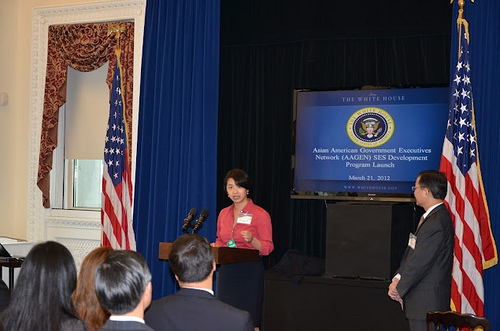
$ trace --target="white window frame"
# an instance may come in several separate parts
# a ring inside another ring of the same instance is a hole
[[[58,134],[58,144],[53,153],[53,162],[52,169],[50,173],[50,193],[51,209],[67,210],[86,210],[90,212],[95,212],[100,213],[100,208],[94,208],[74,207],[74,181],[75,171],[74,173],[75,164],[74,159],[65,159],[65,152],[66,122],[66,103],[59,109]]]
[[[32,23],[32,63],[31,67],[30,120],[29,165],[27,239],[34,242],[44,240],[54,239],[64,243],[72,252],[77,262],[100,240],[101,227],[100,222],[100,212],[49,208],[45,209],[42,204],[41,192],[37,185],[38,164],[45,83],[47,56],[48,28],[52,25],[106,22],[119,21],[134,21],[134,79],[132,143],[132,181],[135,177],[135,152],[137,144],[137,133],[139,94],[146,0],[115,0],[80,4],[34,8]]]

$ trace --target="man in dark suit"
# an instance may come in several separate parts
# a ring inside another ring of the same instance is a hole
[[[152,296],[151,273],[142,255],[136,252],[127,250],[116,250],[109,254],[103,262],[98,267],[96,271],[95,284],[96,293],[101,304],[111,315],[109,319],[100,330],[138,330],[151,331],[154,330],[144,323],[144,310],[150,305]]]
[[[421,206],[425,211],[417,227],[415,234],[410,234],[408,245],[401,264],[389,287],[388,295],[394,300],[400,302],[408,318],[411,331],[426,331],[426,312],[439,310],[443,311],[450,310],[452,267],[454,244],[454,233],[453,226],[449,212],[443,202],[447,192],[447,179],[443,173],[433,170],[427,170],[420,173],[413,188],[417,205]]]
[[[195,234],[186,234],[174,241],[169,254],[169,261],[171,269],[181,289],[175,294],[154,301],[145,316],[146,323],[157,330],[216,331],[224,330],[239,331],[253,331],[253,325],[250,314],[215,299],[213,291],[213,274],[216,267],[212,250],[210,244],[205,238]]]

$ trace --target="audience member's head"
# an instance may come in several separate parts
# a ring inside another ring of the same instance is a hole
[[[213,253],[210,245],[206,238],[196,234],[187,234],[181,236],[174,241],[169,252],[169,262],[172,271],[180,283],[198,283],[204,281],[212,274],[215,269],[215,265]]]
[[[97,268],[95,278],[95,287],[97,296],[103,308],[110,312],[113,315],[138,314],[142,317],[145,310],[151,302],[152,287],[151,282],[151,273],[142,255],[136,252],[128,250],[116,250],[109,254],[106,258]]]
[[[98,265],[103,262],[108,255],[114,250],[110,247],[98,247],[90,252],[84,259],[81,265],[78,276],[76,289],[72,297],[76,315],[83,321],[89,331],[95,331],[101,328],[108,319],[111,314],[102,308],[96,295],[95,286],[95,275]]]
[[[82,323],[74,315],[71,297],[76,285],[77,273],[74,260],[68,249],[61,244],[53,241],[48,241],[34,246],[28,254],[20,270],[10,303],[1,318],[5,330],[65,330],[68,322]]]

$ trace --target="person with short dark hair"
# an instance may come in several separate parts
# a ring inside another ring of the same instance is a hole
[[[205,237],[195,234],[187,234],[181,236],[173,242],[169,255],[170,267],[181,289],[175,294],[153,301],[145,316],[146,323],[157,330],[164,330],[217,331],[221,330],[242,331],[249,331],[253,330],[252,320],[248,312],[235,308],[216,299],[213,292],[213,274],[216,267],[211,246]]]
[[[76,266],[72,255],[64,245],[53,241],[47,241],[33,246],[26,257],[20,270],[11,298],[10,304],[0,316],[0,320],[5,330],[14,330],[33,331],[38,330],[65,331],[75,331],[86,330],[84,324],[75,315],[71,299],[72,294],[76,287],[77,273]]]
[[[452,267],[454,247],[454,230],[450,214],[443,202],[447,192],[447,180],[445,175],[441,172],[433,170],[426,170],[419,174],[413,188],[417,205],[421,206],[425,211],[417,227],[415,234],[410,234],[408,245],[399,268],[389,287],[388,294],[392,299],[400,302],[408,318],[411,331],[426,331],[426,312],[431,311],[445,311],[450,310]]]
[[[217,237],[214,245],[218,247],[228,247],[259,250],[259,256],[268,256],[273,250],[272,229],[271,218],[268,212],[253,202],[249,195],[252,188],[250,179],[246,172],[241,169],[232,169],[226,175],[224,181],[224,190],[233,203],[220,211],[217,221]],[[254,325],[254,330],[259,330],[261,319],[264,285],[264,268],[263,263],[261,259],[256,261],[219,265],[216,276],[216,297],[222,301],[240,309],[250,312]]]
[[[153,329],[144,323],[144,312],[151,302],[152,294],[151,273],[142,255],[136,252],[128,250],[116,250],[109,254],[106,258],[97,268],[95,278],[95,288],[97,296],[103,308],[107,310],[111,315],[108,320],[100,330],[144,330],[149,331]]]

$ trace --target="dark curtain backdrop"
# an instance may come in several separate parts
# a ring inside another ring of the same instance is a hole
[[[191,1],[177,0],[147,0],[142,66],[136,179],[135,184],[134,225],[137,241],[137,250],[145,256],[153,276],[153,293],[155,298],[176,292],[176,283],[170,272],[167,261],[160,261],[158,257],[159,242],[174,241],[182,232],[182,222],[191,208],[208,209],[211,213],[198,233],[213,241],[215,237],[216,199],[216,158],[219,55],[219,31],[220,5],[218,0],[195,0]]]
[[[287,250],[296,249],[316,257],[325,257],[326,206],[324,201],[310,200],[291,200],[290,195],[292,188],[292,173],[291,169],[293,112],[293,90],[297,88],[340,89],[359,88],[366,85],[400,87],[427,86],[447,86],[449,77],[451,5],[438,7],[440,25],[430,32],[417,34],[416,24],[409,24],[405,32],[402,26],[391,34],[390,23],[382,18],[377,26],[374,21],[346,20],[341,13],[330,10],[333,5],[324,3],[324,11],[330,13],[331,19],[321,23],[329,22],[330,34],[307,17],[311,9],[298,7],[287,15],[295,15],[295,19],[272,15],[268,12],[274,9],[257,0],[253,9],[242,10],[232,2],[222,1],[221,26],[221,56],[219,116],[218,163],[219,183],[228,169],[239,166],[247,171],[254,182],[253,201],[268,210],[272,218],[275,250],[267,260],[267,267],[275,265]],[[246,12],[264,26],[251,30],[229,26],[241,21],[253,29],[252,22],[236,16]],[[262,22],[258,17],[266,14],[291,25],[289,31],[272,20]],[[218,196],[218,210],[230,203],[220,190]],[[309,30],[298,30],[294,22],[309,21]],[[364,27],[367,37],[362,36],[360,24]],[[348,38],[338,36],[340,28]],[[349,16],[355,8],[345,9]],[[237,39],[234,30],[243,38]],[[387,12],[383,18],[389,18]]]
[[[303,2],[290,1],[288,6],[280,8],[275,2],[257,1],[236,3],[222,0],[221,25],[221,56],[218,159],[217,173],[220,181],[226,170],[236,166],[246,169],[254,181],[254,201],[270,211],[273,223],[275,250],[266,263],[268,267],[274,265],[288,249],[298,249],[312,256],[325,257],[325,203],[321,201],[291,200],[292,113],[292,92],[294,88],[345,89],[368,85],[401,87],[450,85],[450,63],[456,63],[456,21],[458,10],[457,0],[452,6],[445,1],[423,1],[419,2],[397,1],[356,1],[332,4],[322,1]],[[500,238],[500,218],[498,165],[500,161],[496,124],[499,120],[500,91],[498,54],[500,50],[500,2],[493,0],[472,2],[466,1],[465,16],[469,21],[471,34],[472,72],[481,167],[490,210],[492,230],[496,238]],[[500,309],[499,266],[484,271],[486,316],[492,321],[493,329],[500,328],[498,313]],[[218,192],[218,210],[228,203],[223,194]]]
[[[324,201],[290,199],[292,184],[291,160],[292,148],[293,105],[292,93],[295,88],[336,89],[357,88],[366,85],[400,87],[425,86],[448,86],[450,79],[450,60],[456,62],[456,20],[458,9],[456,1],[452,6],[448,1],[423,0],[419,2],[397,1],[305,1],[290,0],[285,5],[278,1],[241,1],[221,0],[221,44],[218,161],[217,171],[219,184],[226,171],[234,167],[241,167],[248,172],[254,183],[253,200],[271,213],[274,234],[275,250],[265,262],[268,268],[276,264],[287,250],[296,249],[316,257],[325,257],[326,207]],[[496,124],[500,115],[497,109],[500,102],[498,54],[500,50],[499,36],[500,2],[493,0],[485,0],[474,3],[466,1],[465,15],[470,22],[473,81],[480,156],[485,188],[489,203],[493,233],[500,239],[500,218],[498,165],[500,161]],[[500,287],[498,266],[485,271],[486,315],[500,328],[498,319]],[[218,189],[217,210],[229,205],[229,201]]]
[[[475,109],[478,144],[478,149],[482,174],[490,215],[492,232],[496,240],[497,248],[500,248],[500,196],[499,190],[500,184],[499,168],[500,160],[500,148],[497,125],[500,120],[500,82],[498,78],[500,74],[499,56],[500,52],[500,2],[493,0],[484,1],[466,2],[464,16],[469,23],[470,39],[471,76]],[[484,271],[485,303],[485,315],[490,319],[492,330],[500,330],[500,267],[497,265]],[[454,18],[457,17],[458,8],[455,2],[454,7]],[[454,62],[457,57],[456,52],[451,53]],[[457,36],[455,30],[453,36],[455,44]]]
[[[179,235],[180,224],[190,207],[205,208],[203,199],[207,199],[211,215],[200,233],[212,239],[215,235],[215,221],[218,211],[231,203],[222,191],[222,179],[229,169],[240,167],[248,172],[254,184],[251,197],[271,214],[276,249],[266,261],[267,267],[274,266],[288,249],[298,249],[312,256],[324,257],[326,208],[323,200],[290,200],[292,184],[291,162],[292,146],[292,94],[294,88],[345,89],[370,85],[400,87],[419,86],[448,86],[450,79],[450,64],[456,60],[456,50],[449,45],[456,45],[455,22],[458,8],[447,1],[368,1],[290,0],[286,2],[262,0],[220,0],[220,75],[218,116],[216,110],[217,77],[210,86],[206,75],[201,82],[183,71],[194,61],[187,49],[197,48],[182,38],[185,31],[200,21],[190,16],[190,12],[201,6],[201,0],[182,7],[182,1],[148,0],[143,58],[135,220],[139,251],[145,254],[153,270],[155,295],[173,293],[175,289],[166,263],[157,260],[158,241],[171,241]],[[499,162],[496,124],[500,115],[497,109],[500,102],[498,54],[500,50],[499,34],[500,2],[493,0],[483,0],[473,3],[466,1],[466,17],[470,22],[473,81],[481,166],[490,209],[493,233],[500,239],[500,219],[498,166]],[[485,271],[486,314],[492,321],[493,329],[500,328],[498,319],[500,287],[498,266]],[[209,50],[212,66],[192,68],[192,75],[217,70],[216,50]],[[212,3],[204,19],[219,20],[218,4]],[[190,103],[202,100],[202,119],[193,111]],[[196,132],[209,126],[199,124],[200,120],[211,126],[201,141]],[[198,43],[208,50],[209,38],[218,45],[218,38],[206,36],[207,41]],[[206,92],[202,99],[196,101],[188,92],[199,93]],[[203,21],[215,31],[218,23]],[[217,142],[205,138],[215,138],[213,128],[217,128]],[[210,170],[206,169],[206,163],[218,163]],[[185,84],[201,84],[196,89]]]

